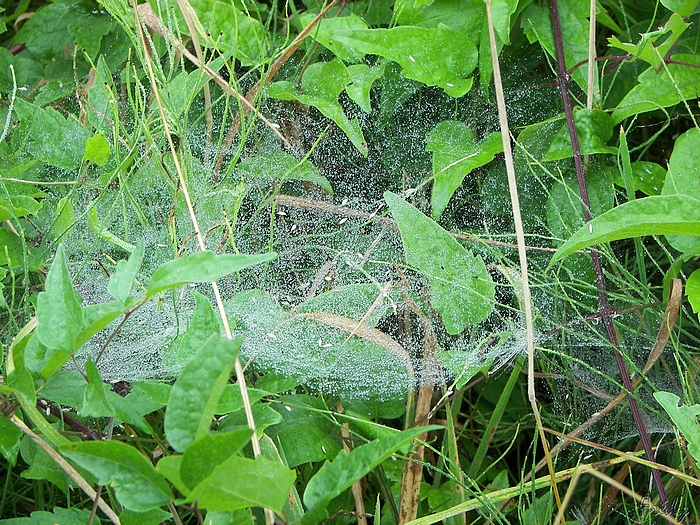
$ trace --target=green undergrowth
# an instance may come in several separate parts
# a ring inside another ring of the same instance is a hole
[[[317,2],[194,1],[155,0],[137,7],[123,0],[2,3],[0,31],[0,335],[3,349],[0,379],[0,523],[184,523],[399,523],[405,507],[404,463],[423,465],[412,523],[551,523],[559,510],[527,392],[527,344],[523,285],[496,101],[485,4],[480,0],[376,0],[324,5]],[[545,428],[566,435],[585,425],[572,444],[546,432],[550,448],[562,446],[552,463],[567,523],[660,523],[662,503],[640,451],[640,435],[626,399],[608,407],[624,388],[603,316],[609,314],[658,463],[673,517],[680,523],[698,521],[700,450],[698,367],[700,295],[700,127],[697,95],[700,88],[699,2],[598,2],[594,83],[588,84],[588,3],[562,0],[559,11],[574,122],[567,122],[556,75],[556,36],[548,2],[493,0],[492,10],[526,242],[534,321],[536,392]],[[601,313],[591,250],[599,252],[611,311]],[[587,224],[573,156],[582,155],[592,220]],[[99,489],[103,502],[96,510],[77,479]],[[433,392],[428,412],[421,415],[420,390]],[[579,149],[572,148],[570,129],[576,127]]]

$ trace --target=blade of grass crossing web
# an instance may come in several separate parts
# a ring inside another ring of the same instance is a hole
[[[500,69],[491,9],[491,0],[485,0],[495,88],[504,154],[517,241],[522,280],[522,299],[525,315],[528,362],[528,395],[537,424],[546,457],[553,490],[559,508],[561,508],[561,502],[555,477],[554,469],[547,441],[545,437],[534,388],[534,336],[532,316],[531,298],[528,275],[526,246],[519,202],[506,108],[501,78]]]
[[[136,0],[131,0],[136,25],[144,52],[144,58],[161,119],[172,157],[180,183],[180,188],[184,196],[191,221],[195,230],[199,248],[204,252],[206,248],[199,224],[189,193],[184,175],[183,169],[173,142],[168,123],[163,108],[161,96],[158,88],[151,58],[150,50],[140,20]],[[251,442],[255,458],[261,454],[261,448],[255,432],[255,424],[242,366],[238,357],[237,357],[234,365],[238,384],[241,392],[247,424],[253,431],[253,437]],[[220,314],[226,337],[232,341],[233,337],[218,286],[216,282],[211,283]],[[265,509],[266,521],[271,525],[274,521],[274,514],[269,509]]]

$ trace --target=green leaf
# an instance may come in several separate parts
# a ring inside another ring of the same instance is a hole
[[[86,374],[88,378],[88,385],[85,390],[85,400],[83,406],[80,411],[80,415],[84,417],[112,417],[116,414],[114,409],[109,402],[107,398],[107,394],[104,387],[108,387],[104,384],[97,368],[92,359],[88,359],[85,366]]]
[[[677,138],[674,143],[673,150],[668,163],[668,170],[662,191],[662,195],[669,195],[678,194],[696,198],[700,197],[700,168],[697,157],[700,150],[700,129],[691,129]],[[700,238],[684,236],[680,237],[667,235],[666,239],[673,248],[684,253],[700,251]],[[700,231],[695,233],[700,236]]]
[[[563,244],[551,259],[550,266],[570,254],[580,249],[596,244],[641,236],[674,234],[700,236],[700,200],[684,195],[662,195],[648,197],[625,203],[597,217],[580,229]]]
[[[193,283],[214,282],[229,274],[240,271],[246,268],[274,260],[278,255],[273,252],[259,255],[231,254],[216,255],[211,251],[203,251],[177,258],[166,263],[154,272],[149,282],[147,293],[147,297],[151,297],[156,294],[165,290]]]
[[[15,518],[2,520],[3,525],[52,525],[56,524],[65,525],[85,525],[89,522],[91,514],[90,509],[79,509],[74,507],[69,509],[54,507],[53,512],[43,511],[35,511],[31,513],[29,518]]]
[[[474,78],[466,78],[477,66],[478,52],[468,35],[441,25],[436,28],[429,28],[405,26],[383,29],[350,30],[339,32],[335,35],[335,40],[362,52],[382,56],[401,65],[404,76],[431,86],[440,86],[448,95],[458,98],[468,92],[472,85]]]
[[[658,72],[651,68],[647,69],[639,75],[637,85],[627,93],[612,114],[613,123],[617,124],[629,117],[642,113],[656,110],[662,107],[674,106],[683,100],[691,100],[695,98],[700,88],[700,55],[680,54],[672,56],[674,60],[687,63],[693,65],[677,64],[673,63],[665,66]]]
[[[660,391],[654,393],[654,397],[661,405],[671,418],[674,424],[686,439],[688,451],[695,460],[697,465],[700,466],[700,426],[697,419],[700,415],[700,405],[684,405],[678,406],[680,398],[673,393]]]
[[[251,440],[253,430],[246,428],[238,431],[210,434],[206,435],[194,442],[185,450],[180,468],[180,475],[184,484],[191,490],[208,478],[219,465],[223,463],[230,457],[236,454]]]
[[[631,162],[631,183],[633,191],[640,191],[647,195],[658,195],[662,193],[662,189],[664,185],[667,172],[662,166],[653,162],[641,161]],[[620,187],[625,188],[625,184],[621,176],[620,171],[616,170],[613,174],[614,182]]]
[[[182,463],[183,457],[182,455],[173,455],[171,456],[165,456],[159,460],[156,467],[156,471],[163,475],[167,480],[171,482],[180,493],[187,496],[190,492],[183,482],[180,476],[180,467]]]
[[[211,335],[221,333],[221,325],[218,317],[207,297],[193,290],[193,295],[195,298],[195,309],[186,331],[169,348],[167,352],[163,357],[164,361],[169,365],[180,368],[186,364]]]
[[[623,43],[615,35],[608,39],[610,47],[621,49],[632,56],[632,60],[639,59],[646,61],[657,71],[663,67],[665,58],[675,45],[677,41],[690,24],[685,22],[682,16],[675,12],[666,22],[663,26],[656,30],[651,32],[641,34],[641,41],[637,44]],[[655,44],[660,41],[659,45]],[[671,35],[667,35],[670,31]]]
[[[341,31],[356,29],[368,29],[367,25],[361,18],[354,14],[322,19],[311,34],[314,39],[336,55],[339,58],[350,63],[360,63],[366,54],[356,50],[335,40],[335,34]],[[316,15],[312,13],[306,12],[299,16],[301,22],[305,27],[314,19]]]
[[[22,435],[22,431],[11,422],[9,418],[5,417],[0,417],[0,452],[12,468],[16,465],[16,461],[20,446],[20,442]]]
[[[116,270],[110,277],[107,289],[109,294],[115,299],[125,305],[127,300],[131,294],[134,284],[136,276],[141,266],[144,255],[144,245],[143,241],[139,241],[127,261],[121,260],[117,263]]]
[[[415,267],[429,279],[432,305],[442,316],[447,332],[452,335],[462,332],[466,327],[483,321],[493,310],[495,287],[482,259],[467,250],[445,230],[397,195],[386,191],[384,197],[399,228],[408,264]]]
[[[41,209],[42,203],[28,196],[16,195],[11,195],[9,200],[0,200],[0,221],[4,221],[33,215]]]
[[[213,334],[205,343],[183,369],[172,388],[164,421],[165,433],[170,444],[177,451],[184,452],[191,443],[207,434],[220,397],[227,383],[243,338],[232,341]]]
[[[328,62],[318,62],[311,65],[306,69],[302,78],[302,88],[303,94],[298,92],[291,82],[284,81],[273,83],[266,88],[266,94],[271,97],[283,100],[296,100],[302,103],[317,108],[322,114],[336,123],[343,131],[362,155],[367,156],[367,145],[357,119],[349,120],[338,100],[339,95],[352,81],[352,77],[343,63],[339,58]]]
[[[302,525],[314,525],[325,519],[328,515],[327,506],[334,498],[352,486],[354,482],[359,480],[401,448],[408,444],[420,434],[441,428],[437,426],[429,426],[402,431],[388,437],[376,440],[356,448],[349,453],[341,452],[334,461],[325,463],[321,468],[309,481],[303,496],[304,503],[308,510],[302,518]]]
[[[47,276],[44,291],[40,293],[37,299],[37,318],[39,323],[36,334],[42,344],[49,349],[62,351],[69,355],[78,349],[73,344],[84,325],[84,318],[82,306],[82,298],[74,291],[68,271],[63,245],[59,245],[52,265]]]
[[[347,85],[345,89],[348,95],[354,102],[358,104],[365,113],[371,113],[372,110],[370,98],[370,91],[373,83],[384,75],[385,64],[370,67],[364,64],[347,66],[347,70],[350,75],[352,82]]]
[[[685,18],[689,17],[694,11],[698,4],[698,0],[661,0],[661,3],[668,9],[673,12],[677,13],[681,16]]]
[[[234,455],[216,467],[212,473],[196,487],[188,497],[187,501],[197,501],[200,508],[223,511],[234,510],[251,507],[262,507],[271,509],[281,513],[296,477],[295,471],[289,469],[278,462],[269,460],[260,455],[254,460]]]
[[[155,508],[145,512],[135,512],[131,510],[124,510],[119,517],[122,525],[157,525],[163,522],[168,522],[173,516],[169,513],[159,508]]]
[[[431,199],[432,218],[439,220],[454,193],[469,173],[475,169],[493,160],[495,155],[503,151],[502,141],[500,133],[496,132],[489,135],[482,142],[477,142],[473,134],[466,124],[456,121],[442,121],[428,135],[426,142],[426,150],[433,153],[432,165],[434,178]]]
[[[700,318],[700,269],[697,269],[688,277],[685,288],[685,293],[692,308],[694,313],[698,314]]]
[[[0,265],[8,266],[11,268],[15,268],[22,267],[22,263],[25,261],[24,252],[22,246],[22,242],[18,236],[7,228],[0,228],[0,246],[3,246],[0,250]]]
[[[15,103],[18,114],[24,121],[29,122],[29,133],[31,140],[27,147],[28,152],[47,164],[67,170],[74,170],[80,167],[85,149],[85,144],[91,133],[75,119],[71,117],[67,118],[53,108],[43,109],[33,105],[18,97]]]
[[[280,424],[269,427],[266,432],[276,443],[280,443],[289,467],[293,468],[304,463],[321,461],[334,458],[341,449],[337,436],[333,436],[334,423],[322,412],[328,409],[322,400],[311,396],[300,395],[280,396],[281,405],[273,405],[274,409],[282,416],[283,420]]]
[[[84,160],[90,161],[99,166],[104,166],[109,159],[110,151],[109,143],[103,135],[95,135],[87,139],[85,146]]]
[[[617,148],[607,145],[613,134],[613,125],[609,115],[604,111],[596,109],[580,109],[574,113],[574,119],[579,141],[581,155],[606,154],[617,154]],[[542,162],[547,162],[572,157],[573,153],[570,136],[566,122],[554,138]]]
[[[167,504],[172,500],[173,496],[167,483],[143,455],[134,448],[123,443],[112,441],[88,442],[70,443],[59,448],[61,454],[96,477],[101,485],[110,484],[113,488],[118,501],[127,509],[137,512],[145,512]]]
[[[59,239],[64,236],[70,236],[72,232],[72,228],[76,221],[75,218],[74,209],[69,195],[60,199],[56,209],[56,218],[54,222],[53,229],[54,236]]]

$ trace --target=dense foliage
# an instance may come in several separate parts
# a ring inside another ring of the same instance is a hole
[[[1,523],[302,523],[528,523],[697,522],[700,451],[698,368],[700,293],[700,110],[700,1],[593,2],[597,16],[589,34],[590,4],[582,0],[410,0],[262,2],[251,0],[156,0],[138,5],[124,0],[4,1],[0,11],[0,336],[3,348],[0,382]],[[509,128],[497,105],[502,85]]]

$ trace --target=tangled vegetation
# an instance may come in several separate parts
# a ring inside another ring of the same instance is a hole
[[[3,349],[0,377],[0,523],[246,524],[491,523],[696,523],[700,515],[699,353],[700,253],[699,1],[376,0],[279,2],[203,0],[22,0],[0,7],[0,333]]]

